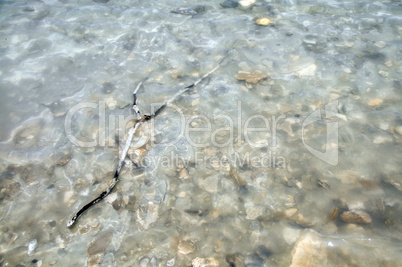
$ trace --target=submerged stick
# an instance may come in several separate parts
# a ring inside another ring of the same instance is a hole
[[[85,212],[88,209],[106,197],[113,189],[119,180],[118,177],[118,171],[116,171],[116,172],[112,181],[112,182],[105,191],[101,193],[98,197],[87,204],[77,212],[67,224],[67,227],[69,227],[73,225],[81,214]]]
[[[341,211],[339,209],[339,212],[337,207],[336,207],[333,212],[330,218],[327,223],[331,222],[331,221],[339,215]]]
[[[221,64],[228,54],[230,50],[234,47],[234,45],[229,49],[227,50],[225,55],[219,60],[217,66],[207,73],[202,76],[198,79],[192,84],[180,90],[170,98],[162,105],[156,110],[154,114],[148,115],[142,115],[137,105],[137,93],[139,89],[145,80],[139,83],[133,93],[133,109],[137,116],[134,126],[129,130],[125,145],[121,154],[116,170],[115,174],[112,181],[106,190],[101,193],[98,197],[87,204],[80,209],[72,218],[67,224],[67,228],[73,226],[77,220],[83,213],[109,195],[119,181],[119,176],[120,172],[124,165],[124,162],[132,140],[137,130],[141,124],[155,118],[158,115],[178,97],[189,90],[197,85],[202,81],[209,76],[219,68]]]
[[[122,168],[124,164],[124,161],[127,155],[128,150],[135,133],[138,128],[145,120],[149,120],[148,117],[150,116],[144,116],[143,119],[137,121],[134,126],[130,128],[126,142],[117,167],[113,179],[111,183],[106,190],[101,193],[98,197],[87,204],[77,212],[67,224],[67,227],[71,227],[83,213],[91,207],[96,204],[110,194],[110,193],[118,182],[119,180],[119,175]]]

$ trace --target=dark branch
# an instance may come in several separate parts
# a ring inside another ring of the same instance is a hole
[[[137,119],[133,127],[129,131],[125,146],[124,146],[115,174],[111,183],[105,191],[103,192],[96,198],[81,208],[72,218],[67,224],[67,228],[73,226],[77,220],[83,213],[96,204],[109,195],[119,181],[119,175],[124,163],[129,148],[134,135],[138,127],[143,123],[149,121],[157,116],[169,105],[179,96],[195,86],[210,75],[217,70],[222,62],[226,57],[228,53],[234,46],[234,44],[231,49],[227,50],[226,54],[221,58],[216,67],[209,72],[205,74],[198,79],[192,84],[186,87],[179,91],[169,99],[161,106],[156,110],[154,114],[150,115],[142,115],[137,105],[137,97],[136,95],[139,89],[145,80],[141,81],[133,93],[133,110],[137,115]]]

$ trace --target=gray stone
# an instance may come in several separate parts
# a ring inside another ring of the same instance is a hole
[[[158,215],[159,206],[153,203],[154,202],[149,202],[147,207],[140,207],[137,211],[137,217],[138,221],[143,228],[144,230],[148,229],[151,224],[157,221]]]
[[[174,13],[184,15],[195,15],[200,14],[206,12],[207,8],[206,6],[202,5],[196,5],[198,6],[188,7],[182,7],[176,8],[171,10],[171,13]]]
[[[246,203],[245,207],[246,209],[246,215],[247,213],[246,219],[253,220],[255,220],[264,214],[265,210],[266,209],[262,206],[258,206],[254,204]]]
[[[238,7],[239,3],[238,5],[238,2],[234,1],[231,1],[227,0],[219,4],[224,8],[234,8]]]
[[[104,82],[102,85],[103,91],[105,94],[109,94],[115,90],[116,88],[114,84],[109,82]]]
[[[185,240],[180,240],[178,246],[178,253],[185,255],[193,253],[196,250],[194,245],[190,242]]]
[[[257,253],[260,257],[264,258],[268,258],[272,255],[272,251],[271,251],[264,246],[262,245],[261,245],[257,247]]]
[[[263,266],[264,264],[264,260],[258,255],[256,254],[246,255],[244,262],[246,266]]]
[[[88,245],[87,250],[88,255],[91,256],[99,253],[103,253],[110,241],[113,234],[112,232],[109,232],[105,234],[92,242]]]
[[[299,236],[300,231],[301,230],[288,227],[285,227],[283,230],[283,237],[285,241],[288,245],[291,245],[296,242]]]
[[[384,177],[383,180],[384,183],[391,185],[397,189],[397,190],[402,191],[402,175],[389,175],[391,176]]]
[[[213,193],[217,193],[218,189],[219,175],[212,175],[214,176],[210,176],[203,179],[201,177],[198,181],[198,186],[208,192]]]

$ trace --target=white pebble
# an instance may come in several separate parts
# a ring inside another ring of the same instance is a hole
[[[381,70],[378,72],[382,77],[386,78],[387,76],[388,78],[389,73],[385,71]]]
[[[384,63],[387,67],[392,67],[393,66],[393,62],[392,61],[388,61]]]
[[[243,0],[239,1],[240,6],[244,8],[247,8],[254,4],[256,1],[254,0]]]
[[[345,68],[343,71],[346,73],[351,74],[349,73],[353,73],[352,72],[350,68]]]
[[[384,48],[386,45],[386,43],[382,41],[379,41],[375,43],[376,46],[380,48]]]
[[[298,239],[300,234],[300,230],[288,227],[285,227],[283,230],[283,237],[285,241],[288,245],[292,245]]]
[[[174,266],[175,262],[175,258],[170,259],[172,260],[167,261],[167,266],[170,266],[168,267]]]
[[[37,246],[37,241],[38,240],[34,239],[30,241],[28,245],[28,255],[31,255],[36,248]]]

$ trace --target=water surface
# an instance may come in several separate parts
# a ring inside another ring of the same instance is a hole
[[[401,63],[402,7],[399,1],[368,2],[354,1],[258,1],[248,8],[222,8],[219,1],[0,1],[0,121],[1,161],[0,168],[0,265],[5,266],[76,266],[100,264],[106,266],[190,266],[195,258],[211,257],[225,267],[231,262],[237,266],[336,266],[397,266],[402,264],[401,242],[402,172]],[[143,113],[148,114],[178,91],[212,69],[228,53],[220,68],[196,87],[180,97],[151,123],[139,129],[119,181],[113,193],[82,216],[73,228],[67,229],[66,223],[76,211],[102,192],[112,179],[127,131],[135,117],[131,108],[133,91],[140,82],[144,82],[138,94],[138,104]],[[347,223],[339,216],[329,221],[335,208],[341,211],[365,211],[372,220],[366,224]],[[198,15],[171,14],[172,8],[206,5]],[[237,79],[239,72],[266,74],[270,76],[255,83]],[[255,19],[267,17],[272,21],[268,26],[256,25]]]

